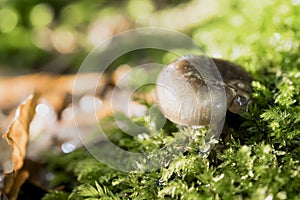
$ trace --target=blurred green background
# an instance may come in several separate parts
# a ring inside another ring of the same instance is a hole
[[[85,192],[96,191],[94,184],[100,173],[105,187],[110,188],[113,194],[127,196],[123,188],[133,197],[140,195],[141,199],[149,198],[149,194],[154,197],[197,197],[201,194],[208,199],[232,199],[233,195],[238,199],[295,199],[299,199],[299,146],[300,58],[299,54],[300,36],[300,0],[190,0],[186,1],[172,0],[127,0],[121,1],[95,0],[0,0],[0,74],[19,74],[44,71],[61,74],[68,73],[75,73],[85,58],[96,45],[123,31],[140,27],[161,27],[179,31],[188,35],[204,48],[207,55],[232,61],[241,65],[253,76],[253,106],[242,117],[245,122],[242,127],[233,132],[226,150],[212,155],[211,159],[199,161],[197,152],[191,152],[192,156],[179,158],[183,165],[171,164],[168,169],[146,174],[123,175],[99,165],[95,165],[93,161],[84,165],[71,155],[74,165],[63,157],[62,167],[64,178],[73,170],[78,174],[84,174],[72,193],[74,197],[82,190],[82,198],[86,196]],[[114,63],[115,67],[125,63],[134,66],[145,61],[167,64],[173,57],[166,52],[155,50],[146,50],[139,52],[131,52],[121,57]],[[134,148],[135,140],[131,141],[126,138],[118,140],[119,144],[126,144],[128,149]],[[171,174],[165,185],[154,184],[165,174]],[[157,139],[145,140],[145,146],[155,143]],[[188,49],[184,49],[185,54],[193,53]],[[92,185],[85,188],[86,182]],[[204,174],[198,177],[199,171]],[[113,182],[116,176],[117,181]]]
[[[34,0],[0,0],[0,73],[17,73],[43,71],[50,71],[56,73],[69,73],[76,72],[83,60],[96,45],[118,33],[132,28],[153,26],[173,29],[187,34],[203,46],[208,55],[233,60],[250,54],[254,51],[260,51],[264,54],[263,47],[273,45],[275,50],[288,51],[299,46],[294,41],[294,37],[300,37],[295,25],[299,20],[299,0],[255,0],[251,1],[241,0],[193,0],[188,1],[170,0],[141,0],[112,1],[102,0],[98,1],[88,0],[48,0],[44,1]],[[164,63],[170,61],[164,58],[166,52],[150,51],[147,56],[152,57],[153,62]],[[125,56],[118,64],[126,63],[133,64],[140,56]]]

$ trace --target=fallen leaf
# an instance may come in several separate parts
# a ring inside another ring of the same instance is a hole
[[[9,110],[13,108],[33,90],[38,92],[41,96],[46,98],[47,100],[56,111],[62,111],[65,101],[65,99],[69,94],[74,95],[80,95],[84,94],[88,92],[92,92],[96,89],[98,94],[101,94],[107,84],[108,80],[107,76],[103,74],[97,73],[87,73],[68,75],[56,75],[39,73],[37,74],[33,74],[17,76],[7,77],[0,77],[0,91],[5,91],[5,93],[0,94],[0,110]],[[80,89],[78,86],[74,92],[74,84],[76,81],[80,82]],[[94,85],[95,82],[98,85]]]
[[[11,188],[8,195],[9,200],[17,200],[19,193],[21,187],[29,177],[30,175],[28,171],[26,170],[22,170],[20,171],[19,171],[16,175],[14,179],[14,183]]]
[[[24,158],[26,154],[26,150],[29,136],[29,126],[35,114],[35,109],[37,104],[38,96],[38,95],[39,94],[35,93],[31,95],[20,105],[21,106],[17,109],[15,117],[11,124],[7,133],[6,133],[2,136],[7,142],[10,146],[12,150],[12,155],[11,155],[13,163],[13,167],[14,171],[17,171],[22,168],[24,162]]]
[[[14,173],[10,173],[8,174],[2,175],[2,185],[0,193],[2,193],[6,195],[8,194],[13,186],[15,177],[15,174]]]

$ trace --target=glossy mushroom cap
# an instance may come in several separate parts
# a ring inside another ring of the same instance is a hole
[[[224,117],[228,106],[233,111],[239,111],[244,109],[245,102],[238,102],[244,100],[242,95],[238,97],[240,90],[233,88],[241,81],[237,79],[238,74],[233,77],[236,72],[240,71],[240,68],[236,69],[230,69],[238,67],[234,65],[230,66],[226,62],[226,67],[222,66],[224,63],[219,64],[221,60],[214,61],[216,60],[203,56],[185,56],[171,63],[162,70],[157,79],[156,90],[157,101],[160,107],[162,112],[167,118],[175,123],[188,126],[195,126],[208,125],[213,120],[219,121]],[[226,70],[230,70],[234,73],[231,74]],[[227,79],[223,82],[223,75]],[[226,81],[232,85],[227,85],[225,81]]]

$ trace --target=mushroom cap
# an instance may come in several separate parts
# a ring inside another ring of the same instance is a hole
[[[228,103],[231,99],[231,89],[226,86],[222,80],[221,76],[215,64],[212,59],[204,56],[189,56],[187,57],[183,57],[173,62],[164,68],[160,73],[157,79],[156,92],[157,101],[163,114],[170,120],[178,124],[189,126],[201,126],[210,124],[212,120],[219,121],[224,117],[227,109]]]
[[[204,56],[192,56],[185,56],[176,60],[165,67],[160,73],[157,79],[156,90],[156,95],[157,101],[162,112],[168,119],[178,124],[189,126],[202,126],[217,122],[224,118],[226,113],[227,108],[234,113],[239,113],[246,110],[251,97],[251,85],[252,79],[250,75],[239,66],[231,62],[219,59],[211,58]]]

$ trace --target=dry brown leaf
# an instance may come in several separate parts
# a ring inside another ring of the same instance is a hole
[[[7,133],[6,133],[2,136],[7,142],[10,146],[12,150],[12,159],[14,166],[14,171],[17,171],[22,168],[26,151],[29,135],[29,126],[35,114],[35,109],[37,104],[38,96],[38,95],[39,94],[35,93],[31,95],[20,105],[16,112],[15,118],[12,123]]]
[[[49,103],[54,107],[56,111],[60,111],[64,103],[67,94],[73,94],[73,89],[74,83],[79,80],[82,88],[79,88],[75,91],[80,94],[74,94],[75,95],[82,95],[79,93],[86,93],[87,91],[95,89],[93,83],[98,83],[97,87],[97,92],[100,93],[102,92],[108,81],[107,77],[103,74],[98,82],[101,73],[92,73],[68,75],[55,75],[39,73],[40,74],[34,74],[11,77],[0,77],[0,91],[4,91],[6,92],[0,95],[0,109],[4,110],[13,108],[33,90],[38,92],[41,96],[46,98]]]
[[[29,177],[30,175],[28,171],[26,170],[22,170],[18,172],[14,178],[14,183],[11,188],[8,194],[8,196],[9,200],[17,200],[19,192],[21,187]]]

